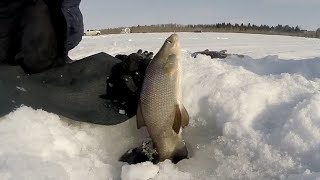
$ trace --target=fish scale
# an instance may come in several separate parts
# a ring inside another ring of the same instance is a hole
[[[169,80],[169,75],[164,73],[159,69],[161,69],[158,64],[162,65],[162,63],[155,62],[154,64],[151,63],[146,73],[144,84],[142,91],[141,98],[141,104],[142,108],[146,111],[144,114],[144,118],[149,120],[145,123],[153,124],[156,123],[160,126],[164,128],[169,125],[171,128],[174,120],[174,112],[173,112],[175,104],[176,104],[177,94],[175,90],[177,89],[175,80]],[[152,134],[157,131],[150,130],[153,131],[149,134]],[[149,126],[152,127],[154,126]]]

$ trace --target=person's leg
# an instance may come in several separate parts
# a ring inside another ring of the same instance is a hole
[[[57,39],[51,20],[50,14],[47,6],[42,0],[38,0],[34,3],[32,3],[25,7],[23,11],[23,15],[20,22],[21,33],[20,50],[14,59],[19,63],[26,73],[38,73],[53,67],[56,62],[58,58],[58,54]]]
[[[62,4],[63,0],[44,0],[44,1],[47,5],[49,9],[52,24],[54,31],[56,35],[57,45],[58,58],[56,64],[55,62],[55,66],[57,66],[64,65],[69,59],[67,55],[67,53],[65,49],[65,43],[67,32],[67,24],[66,19],[62,11]]]
[[[66,21],[66,37],[64,43],[65,52],[67,53],[70,50],[77,46],[82,39],[83,34],[84,32],[83,17],[81,12],[79,8],[81,0],[63,0],[61,9]]]
[[[14,56],[17,51],[18,51],[18,47],[15,41],[17,41],[19,37],[18,30],[18,25],[19,19],[21,16],[21,9],[25,5],[25,1],[1,1],[0,4],[0,63],[4,63],[15,64],[13,60],[14,60]]]
[[[1,3],[0,6],[0,63],[3,63],[8,61],[10,52],[9,53],[9,48],[11,44],[10,42],[12,38],[10,33],[12,30],[13,18],[11,17],[6,17],[7,14],[5,5]]]

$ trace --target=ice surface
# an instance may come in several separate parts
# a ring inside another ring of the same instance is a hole
[[[231,179],[320,179],[320,40],[294,37],[221,33],[180,33],[183,56],[183,78],[184,104],[190,115],[190,124],[184,131],[184,137],[191,157],[182,161],[175,165],[168,161],[153,165],[149,163],[130,165],[117,161],[120,156],[129,149],[137,146],[148,137],[146,129],[136,130],[135,118],[115,126],[103,126],[80,123],[40,110],[35,110],[28,107],[22,107],[0,119],[0,179],[20,180],[27,179],[60,179],[83,180],[92,179],[96,180],[115,179]],[[78,47],[70,52],[71,58],[79,58],[102,51],[113,54],[123,53],[128,54],[140,49],[156,52],[169,34],[158,34],[127,34],[92,37],[85,37]],[[191,52],[205,49],[218,50],[226,49],[229,53],[244,54],[244,58],[233,56],[223,60],[212,59],[206,56],[200,55],[195,59],[190,56]]]

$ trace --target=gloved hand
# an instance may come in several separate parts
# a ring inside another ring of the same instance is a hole
[[[134,82],[131,76],[127,75],[124,75],[122,76],[125,82],[127,87],[128,87],[131,92],[135,92],[139,89],[138,88]]]

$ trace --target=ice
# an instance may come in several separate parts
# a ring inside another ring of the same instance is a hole
[[[116,126],[102,126],[76,122],[51,113],[23,106],[0,119],[0,179],[20,180],[29,179],[62,179],[81,180],[92,179],[96,180],[115,179],[214,179],[224,180],[233,179],[320,179],[320,47],[320,40],[294,37],[222,33],[180,33],[183,56],[183,96],[184,104],[190,115],[190,123],[183,133],[190,157],[174,165],[168,160],[155,165],[149,162],[133,165],[118,162],[118,158],[129,149],[139,145],[149,136],[145,128],[136,130],[135,118]],[[112,35],[95,37],[85,37],[78,47],[70,53],[71,57],[77,59],[102,51],[115,55],[119,53],[129,54],[140,49],[157,52],[169,33]],[[215,59],[202,55],[192,58],[190,53],[205,49],[220,51],[226,49],[228,53],[245,54],[243,58],[232,56],[225,59]]]

